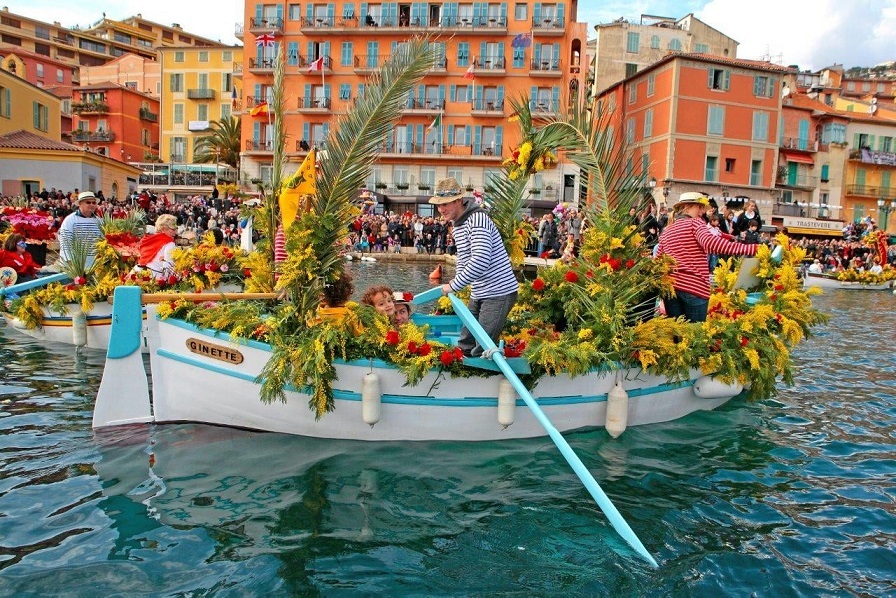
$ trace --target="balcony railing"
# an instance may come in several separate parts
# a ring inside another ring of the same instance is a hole
[[[307,72],[307,68],[313,63],[315,59],[298,56],[295,60],[295,64],[301,69],[300,73],[316,74],[316,71]],[[324,56],[322,63],[324,69],[331,70],[333,61],[330,56]]]
[[[533,100],[529,102],[529,112],[541,114],[556,114],[560,111],[559,101],[549,100]]]
[[[247,140],[245,146],[246,151],[263,152],[273,152],[273,140]]]
[[[888,198],[896,196],[896,187],[886,187],[867,185],[860,185],[855,184],[847,186],[847,194],[849,195],[869,197],[879,198],[883,197]]]
[[[890,166],[896,166],[896,153],[881,151],[876,151],[864,148],[850,150],[849,155],[849,160],[858,160],[863,163]]]
[[[275,58],[268,58],[258,59],[249,57],[249,69],[257,71],[269,71],[273,72],[275,62]]]
[[[409,99],[406,104],[405,109],[409,110],[438,111],[445,109],[445,100],[431,99]]]
[[[530,63],[530,72],[541,73],[561,74],[561,59],[555,58],[551,59],[532,60]]]
[[[158,122],[158,115],[145,108],[141,108],[139,112],[139,118],[151,122]]]
[[[187,89],[187,99],[202,99],[211,100],[215,99],[216,95],[215,90],[211,89]]]
[[[115,138],[115,133],[111,131],[96,131],[72,130],[72,140],[80,142],[89,142],[93,141],[100,142],[112,142]]]
[[[381,153],[397,155],[428,155],[461,156],[501,157],[501,147],[493,147],[489,144],[461,145],[446,144],[433,141],[427,143],[415,142],[400,142],[386,141],[381,148]]]
[[[378,68],[388,60],[390,56],[372,55],[359,55],[354,57],[354,70],[359,71],[374,70]]]
[[[782,139],[781,148],[784,149],[789,149],[807,151],[818,151],[818,142],[806,139],[786,137]]]
[[[281,32],[283,28],[283,19],[278,17],[264,17],[258,18],[254,17],[249,20],[249,28],[250,33],[274,33]]]
[[[789,173],[784,176],[778,177],[777,184],[792,187],[804,187],[815,188],[818,183],[818,178],[819,177],[801,174],[791,174]]]
[[[479,72],[486,72],[492,70],[504,70],[506,66],[506,59],[502,57],[488,57],[490,58],[478,59],[475,61],[474,68]]]
[[[331,107],[331,99],[326,97],[298,97],[298,109],[316,109],[329,110]]]
[[[495,99],[484,99],[480,98],[473,101],[472,110],[475,111],[488,111],[503,112],[504,101]]]
[[[74,102],[71,107],[74,114],[99,113],[109,113],[109,108],[108,103],[96,101],[90,101],[88,102]]]
[[[303,139],[304,140],[297,140],[295,146],[295,152],[308,152],[312,148],[319,151],[325,149],[324,142],[323,140],[312,140],[309,144],[309,142]]]
[[[535,34],[543,33],[546,30],[558,30],[562,32],[565,26],[565,19],[562,17],[551,16],[551,17],[532,18],[532,28]]]

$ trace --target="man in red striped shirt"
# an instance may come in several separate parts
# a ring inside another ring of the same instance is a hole
[[[664,229],[660,237],[656,255],[669,255],[677,261],[673,273],[675,297],[663,299],[668,317],[684,316],[687,321],[702,322],[706,319],[710,293],[708,255],[713,253],[736,256],[754,256],[759,245],[738,243],[714,234],[701,217],[709,205],[708,198],[697,192],[682,193],[674,208],[674,221]]]

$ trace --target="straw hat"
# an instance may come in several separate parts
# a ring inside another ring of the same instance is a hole
[[[429,204],[440,205],[450,203],[463,197],[464,191],[454,177],[439,180],[437,183],[434,196],[429,199]]]
[[[698,204],[707,207],[710,205],[707,197],[701,193],[697,192],[686,192],[681,194],[675,207],[681,205],[684,207],[685,204]]]
[[[79,193],[77,200],[79,204],[83,201],[88,200],[96,200],[96,197],[94,193],[90,191],[86,191]]]

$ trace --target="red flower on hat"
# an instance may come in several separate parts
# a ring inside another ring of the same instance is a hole
[[[412,293],[408,292],[404,292],[402,295],[403,300],[409,302],[413,300],[414,296]]]

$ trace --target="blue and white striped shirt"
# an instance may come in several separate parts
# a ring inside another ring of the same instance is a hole
[[[471,298],[476,299],[486,299],[504,296],[517,291],[519,286],[499,232],[487,213],[477,207],[469,209],[457,219],[453,234],[457,252],[457,272],[454,278],[449,284],[454,291],[458,291],[471,284]]]
[[[86,244],[88,255],[88,265],[92,265],[96,251],[96,243],[104,238],[100,226],[100,219],[96,217],[85,217],[77,210],[64,218],[58,233],[58,237],[60,245],[60,260],[69,261],[72,257],[72,249],[76,238]]]

